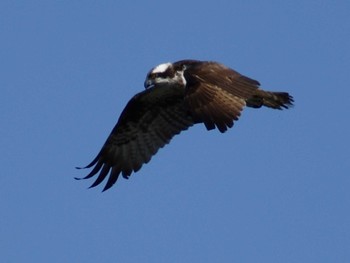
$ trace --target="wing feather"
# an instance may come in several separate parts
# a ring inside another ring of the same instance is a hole
[[[203,84],[207,84],[214,88],[218,87],[226,91],[231,95],[246,101],[246,106],[257,108],[264,106],[276,109],[286,109],[293,106],[293,97],[286,92],[273,92],[260,89],[260,82],[245,76],[230,68],[229,68],[222,64],[208,61],[187,61],[188,64],[187,69],[184,73],[184,76],[187,82],[187,87],[190,89],[197,89]],[[213,93],[207,92],[202,94],[204,100]],[[181,61],[177,63],[185,63]]]
[[[104,164],[97,178],[94,183],[89,187],[92,188],[96,186],[102,182],[106,177],[111,167],[107,164]]]
[[[122,113],[117,123],[94,161],[84,168],[89,168],[94,167],[90,173],[85,177],[80,179],[88,179],[99,173],[96,180],[90,187],[94,187],[100,184],[110,174],[103,191],[109,189],[117,180],[121,173],[124,178],[128,178],[133,172],[139,171],[143,164],[148,163],[152,157],[161,148],[168,144],[173,137],[182,131],[187,129],[195,123],[192,117],[184,105],[184,89],[159,87],[155,87],[144,91],[134,96],[128,103]]]
[[[113,166],[106,184],[103,190],[104,191],[108,190],[111,187],[115,184],[118,179],[119,175],[120,175],[121,171],[120,165],[116,164],[118,165]],[[97,183],[96,185],[98,185]]]
[[[247,105],[247,100],[254,96],[259,88],[260,83],[257,81],[244,76],[234,70],[227,67],[219,63],[214,62],[192,61],[184,61],[178,63],[186,63],[187,66],[184,75],[187,85],[187,90],[185,100],[191,112],[196,119],[203,122],[208,130],[218,128],[220,132],[225,132],[227,129],[232,127],[234,122],[240,117],[242,109]]]
[[[225,132],[227,129],[232,127],[234,121],[238,120],[239,117],[243,108],[246,104],[244,99],[233,95],[226,90],[218,86],[207,83],[198,82],[196,86],[189,87],[186,95],[185,100],[194,117],[195,118],[203,122],[208,130],[218,128],[220,132]]]

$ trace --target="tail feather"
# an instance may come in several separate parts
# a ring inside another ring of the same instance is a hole
[[[287,109],[293,106],[293,101],[294,103],[293,97],[286,92],[273,92],[261,90],[259,88],[253,96],[246,101],[246,103],[248,107],[259,108],[262,106],[264,106],[275,109],[283,109],[283,108]]]

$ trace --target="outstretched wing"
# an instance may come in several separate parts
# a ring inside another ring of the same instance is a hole
[[[80,179],[88,179],[99,173],[98,177],[91,187],[97,186],[109,175],[108,180],[103,190],[104,191],[110,188],[117,180],[121,173],[124,178],[128,178],[132,172],[138,171],[142,165],[150,161],[151,157],[156,154],[159,149],[170,142],[172,137],[193,125],[194,121],[184,106],[184,89],[160,87],[162,88],[151,88],[135,95],[128,103],[122,113],[117,123],[97,156],[86,168],[94,167],[90,173],[85,177]]]
[[[221,64],[213,62],[207,62],[189,61],[187,65],[184,75],[186,82],[187,91],[185,97],[185,101],[191,112],[195,118],[203,122],[208,130],[213,129],[217,127],[222,133],[233,126],[234,121],[238,119],[244,106],[246,106],[246,101],[258,88],[259,82],[246,77],[231,69]]]
[[[191,61],[180,61],[176,63],[187,65],[184,74],[186,81],[186,89],[185,102],[194,118],[199,121],[203,122],[208,130],[218,128],[220,132],[224,132],[233,126],[234,121],[238,120],[242,110],[246,106],[257,108],[264,106],[277,109],[287,108],[292,105],[293,99],[287,92],[272,92],[261,90],[259,82],[242,75],[234,70],[227,67],[219,63],[213,62]]]

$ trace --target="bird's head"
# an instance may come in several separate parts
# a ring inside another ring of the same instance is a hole
[[[183,66],[180,67],[171,63],[164,63],[155,67],[148,73],[144,84],[145,88],[146,89],[158,86],[179,85],[184,87],[186,85],[186,81],[184,77],[184,73],[185,67]]]

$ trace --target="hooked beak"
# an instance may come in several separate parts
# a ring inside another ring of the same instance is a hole
[[[148,89],[153,87],[154,85],[154,81],[150,79],[146,79],[144,83],[145,90],[146,89]]]

